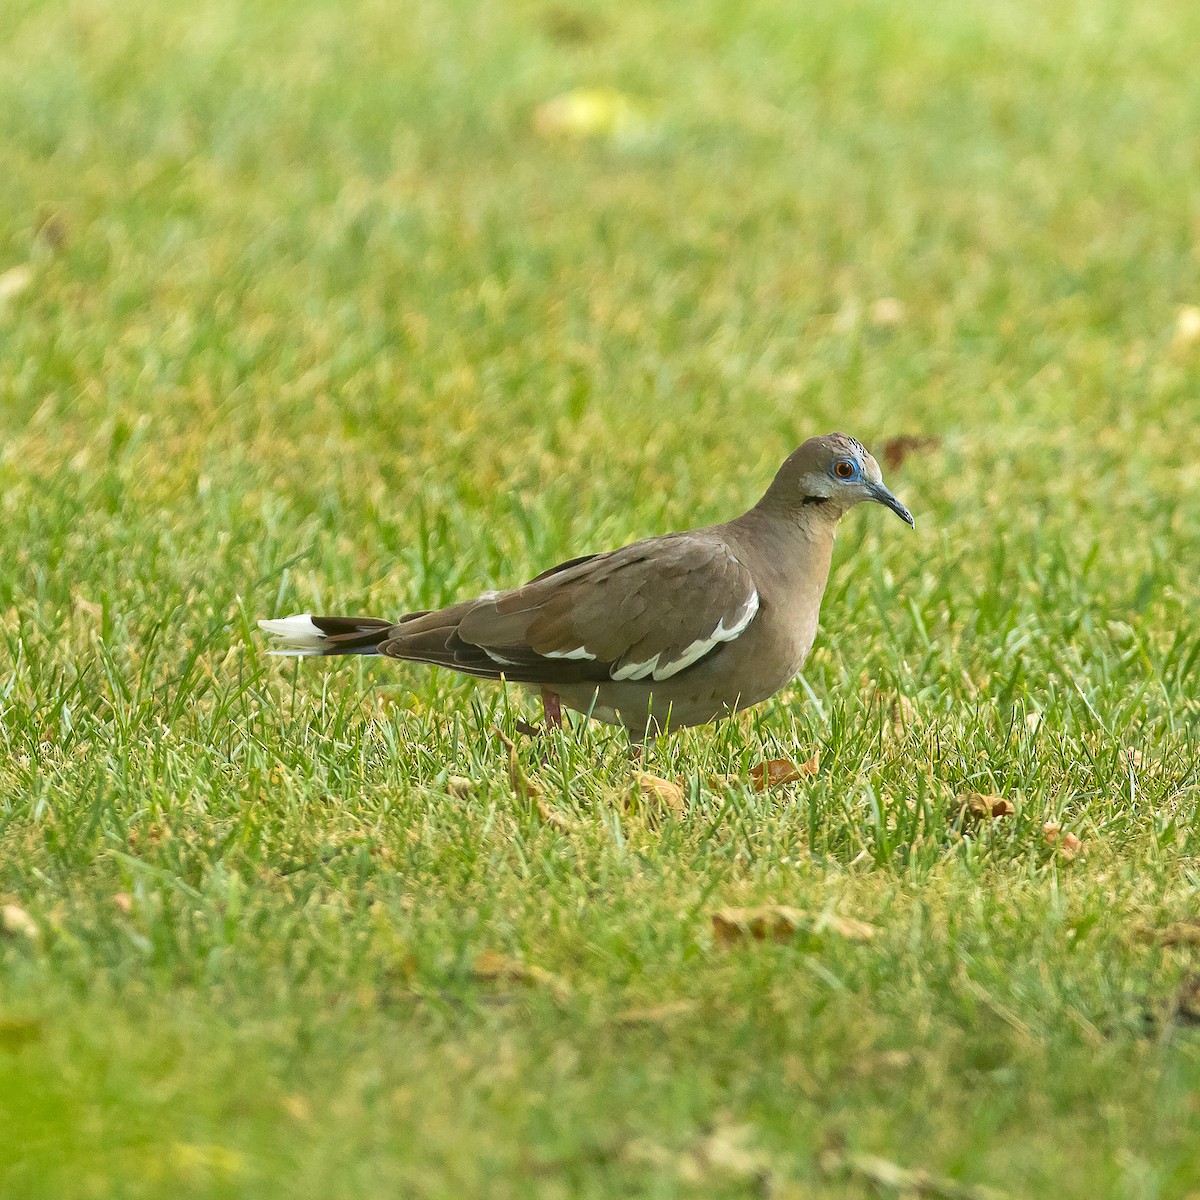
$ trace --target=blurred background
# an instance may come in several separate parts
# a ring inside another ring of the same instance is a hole
[[[6,0],[0,7],[0,892],[0,1183],[21,1197],[134,1195],[843,1196],[916,1187],[911,1177],[829,1172],[845,1149],[1031,1196],[1196,1197],[1200,1058],[1184,1027],[1200,1018],[1185,936],[1164,948],[1148,930],[1194,919],[1198,789],[1200,485],[1200,5],[1187,1],[626,0],[408,0]],[[840,428],[874,448],[918,528],[860,510],[843,523],[819,641],[801,682],[743,722],[655,746],[647,768],[687,784],[686,816],[652,828],[624,812],[632,764],[620,736],[585,731],[547,762],[520,751],[558,816],[531,809],[491,731],[524,702],[473,682],[395,664],[281,664],[264,656],[253,618],[305,610],[390,615],[521,580],[566,557],[740,513],[799,441]],[[770,902],[871,922],[873,941],[829,934],[730,951],[713,945],[709,907]],[[821,766],[780,796],[750,788],[748,767],[773,756]],[[963,826],[968,794],[983,798],[983,831]]]

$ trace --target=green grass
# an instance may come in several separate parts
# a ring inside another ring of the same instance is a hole
[[[825,1170],[830,1146],[1027,1197],[1175,1198],[1200,1194],[1200,1035],[1171,1014],[1193,952],[1147,942],[1143,928],[1196,917],[1200,867],[1200,470],[1196,467],[1200,345],[1173,337],[1179,306],[1200,303],[1199,9],[1185,0],[976,3],[543,3],[17,0],[0,11],[0,270],[29,265],[29,286],[0,303],[0,897],[26,911],[37,931],[0,936],[0,1194],[16,1197],[855,1197],[871,1190],[862,1177]],[[621,733],[580,727],[523,761],[545,791],[542,808],[514,794],[497,728],[534,709],[522,695],[395,663],[286,663],[266,657],[253,618],[306,609],[392,614],[523,579],[565,556],[740,512],[799,440],[839,427],[874,445],[903,432],[942,439],[888,478],[918,517],[915,536],[879,509],[845,521],[817,646],[801,682],[744,720],[659,741],[643,766],[687,785],[687,814],[655,824],[621,809],[634,766]],[[714,946],[713,909],[768,901],[872,922],[869,944],[822,933],[778,945]],[[573,86],[621,88],[644,111],[647,130],[621,143],[539,138],[536,106]],[[712,779],[820,749],[818,777],[770,794]],[[952,802],[963,791],[1005,794],[1016,813],[963,835]],[[479,978],[471,965],[491,950],[553,975],[527,983]],[[1042,834],[1051,819],[1084,841],[1087,855],[1066,862]],[[882,297],[903,302],[898,325],[871,318]],[[914,719],[897,732],[889,712],[902,694]]]

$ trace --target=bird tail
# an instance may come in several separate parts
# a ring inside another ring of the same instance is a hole
[[[274,640],[270,654],[289,656],[333,656],[357,654],[377,655],[379,644],[385,640],[394,623],[385,619],[317,616],[301,614],[272,620],[259,620],[258,625]]]

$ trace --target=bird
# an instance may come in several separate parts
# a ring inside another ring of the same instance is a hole
[[[395,619],[301,614],[259,622],[278,654],[308,656],[375,655],[444,667],[467,675],[519,684],[542,695],[546,727],[562,727],[564,707],[644,738],[682,727],[705,724],[765,702],[798,675],[814,643],[839,520],[860,502],[880,503],[915,529],[914,516],[884,484],[879,464],[859,441],[841,432],[805,440],[783,463],[760,500],[745,513],[725,523],[647,538],[619,549],[572,558],[509,590],[490,591],[440,609],[410,612]]]

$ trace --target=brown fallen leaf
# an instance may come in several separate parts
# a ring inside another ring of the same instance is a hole
[[[914,725],[916,721],[916,708],[912,701],[901,693],[892,700],[889,713],[892,732],[896,738],[902,738]]]
[[[716,943],[724,948],[741,942],[771,940],[785,943],[807,924],[807,915],[802,910],[780,905],[768,905],[754,908],[726,908],[714,911],[710,917]]]
[[[885,466],[890,470],[898,470],[911,455],[935,451],[941,446],[941,439],[934,436],[898,435],[884,442],[881,448],[881,454]]]
[[[567,982],[546,969],[511,958],[493,950],[485,950],[476,956],[471,969],[472,975],[479,981],[542,987],[549,991],[558,999],[566,999],[570,989]]]
[[[44,1033],[44,1025],[40,1019],[25,1017],[0,1017],[0,1048],[15,1050],[40,1039]]]
[[[538,815],[544,824],[548,825],[560,832],[565,834],[573,832],[577,827],[577,823],[563,813],[554,808],[543,798],[539,796],[535,802]]]
[[[35,940],[39,934],[39,929],[36,923],[23,908],[13,903],[8,903],[0,907],[0,933],[12,936],[23,936]]]
[[[604,33],[605,27],[599,19],[579,11],[564,7],[552,7],[542,15],[542,27],[547,36],[554,41],[566,44],[582,44],[593,41]]]
[[[912,1195],[940,1200],[1002,1200],[1004,1193],[983,1185],[973,1185],[938,1176],[919,1168],[907,1168],[878,1156],[828,1150],[820,1159],[821,1170],[828,1176],[846,1176],[866,1183],[875,1188],[905,1195]]]
[[[1000,795],[985,795],[973,792],[961,794],[955,797],[954,805],[957,816],[965,823],[977,823],[1010,816],[1016,812],[1013,803]]]
[[[833,913],[825,913],[815,916],[793,907],[782,905],[765,905],[751,908],[723,908],[709,914],[716,944],[723,947],[750,941],[766,941],[787,942],[800,933],[815,935],[830,933],[850,941],[869,941],[877,930],[867,923]]]
[[[1073,833],[1067,832],[1061,836],[1058,849],[1059,858],[1069,861],[1086,854],[1086,847],[1080,838]]]
[[[1200,1025],[1200,974],[1192,972],[1183,979],[1175,995],[1173,1005],[1173,1018],[1177,1023],[1190,1026]]]
[[[69,227],[66,218],[60,213],[43,209],[39,212],[35,227],[35,236],[38,241],[52,250],[61,250],[66,246],[69,239]]]
[[[645,772],[638,772],[624,795],[624,806],[627,812],[640,812],[653,822],[668,816],[681,817],[686,809],[684,790],[680,784]]]
[[[123,913],[127,915],[131,913],[133,908],[133,903],[132,898],[127,892],[118,892],[113,895],[114,905]]]
[[[1161,927],[1142,926],[1135,932],[1142,940],[1155,942],[1164,946],[1200,946],[1200,919],[1182,922],[1177,922]]]
[[[762,761],[751,768],[750,774],[754,790],[760,791],[794,782],[805,776],[812,776],[818,774],[820,758],[818,749],[809,759],[799,764],[785,758],[776,758]]]

